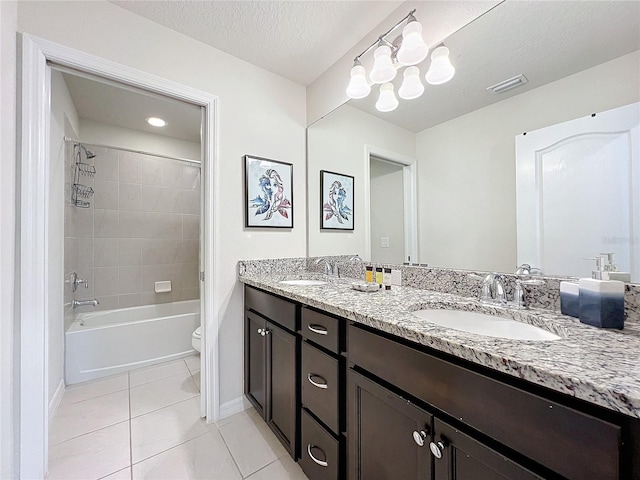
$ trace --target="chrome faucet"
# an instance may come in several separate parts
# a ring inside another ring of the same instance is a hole
[[[326,258],[322,257],[321,257],[316,260],[315,259],[315,264],[318,265],[322,263],[324,263],[324,273],[327,275],[334,275],[334,270],[330,263],[328,262]]]
[[[72,308],[74,308],[84,306],[91,306],[95,307],[100,304],[99,303],[98,299],[82,300],[77,300],[73,299],[72,302]]]
[[[507,304],[507,297],[505,287],[505,281],[503,276],[496,272],[492,272],[484,277],[479,297],[479,301],[483,303],[502,304]]]

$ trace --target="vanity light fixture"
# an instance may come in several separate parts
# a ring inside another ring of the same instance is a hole
[[[390,82],[394,80],[398,70],[406,66],[403,76],[402,84],[398,90],[398,94],[404,101],[420,97],[424,91],[424,86],[420,79],[419,69],[416,65],[424,61],[428,55],[429,49],[422,36],[422,26],[414,16],[414,9],[355,58],[350,81],[346,91],[350,99],[358,99],[365,98],[370,92],[372,84],[380,84],[380,95],[375,105],[378,110],[386,112],[394,110],[399,105],[394,93],[394,86]],[[437,85],[448,82],[455,74],[455,69],[449,60],[449,49],[441,44],[431,54],[431,64],[426,76],[427,82],[433,85]],[[367,80],[366,69],[361,65],[360,58],[375,48],[374,63]],[[391,33],[405,23],[402,34],[391,42],[387,39]]]
[[[146,120],[148,124],[154,127],[162,127],[166,126],[167,122],[163,119],[158,117],[147,117]]]

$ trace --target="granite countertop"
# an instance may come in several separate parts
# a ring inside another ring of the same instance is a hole
[[[328,284],[316,286],[281,285],[280,280],[298,278],[312,278],[313,274],[304,274],[283,276],[246,274],[239,277],[241,282],[441,351],[621,413],[640,418],[640,324],[628,323],[623,331],[599,329],[582,324],[576,319],[548,310],[532,309],[523,311],[484,305],[470,298],[408,287],[394,286],[391,291],[380,291],[373,293],[360,292],[351,288],[352,279],[330,279]],[[479,312],[511,318],[542,327],[559,335],[561,339],[553,341],[527,341],[488,337],[438,326],[416,317],[410,312],[422,308],[449,308]]]

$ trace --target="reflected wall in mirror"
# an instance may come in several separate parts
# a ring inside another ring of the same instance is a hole
[[[518,260],[517,235],[515,138],[522,133],[640,101],[640,4],[633,2],[512,2],[506,1],[446,39],[457,73],[451,83],[440,86],[428,86],[421,101],[403,102],[393,114],[376,113],[367,102],[376,100],[351,101],[309,127],[308,136],[309,207],[311,220],[318,206],[313,200],[319,197],[310,189],[328,157],[338,162],[342,170],[356,176],[356,192],[370,193],[363,172],[367,148],[373,147],[415,159],[417,174],[417,206],[418,256],[411,260],[436,267],[511,272],[515,271]],[[309,256],[373,251],[372,261],[380,261],[371,247],[369,219],[361,216],[349,238],[325,235],[309,221]],[[523,72],[529,80],[528,84],[499,95],[487,91],[486,87]],[[326,149],[332,149],[332,156],[318,155]],[[573,276],[580,272],[553,272]],[[363,195],[355,203],[368,201]]]

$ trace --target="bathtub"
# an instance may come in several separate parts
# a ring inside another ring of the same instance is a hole
[[[78,314],[65,335],[66,344],[65,355],[65,380],[68,385],[128,371],[133,369],[187,356],[197,353],[192,347],[192,333],[200,324],[200,300],[191,300],[178,302],[121,309],[92,312]]]

